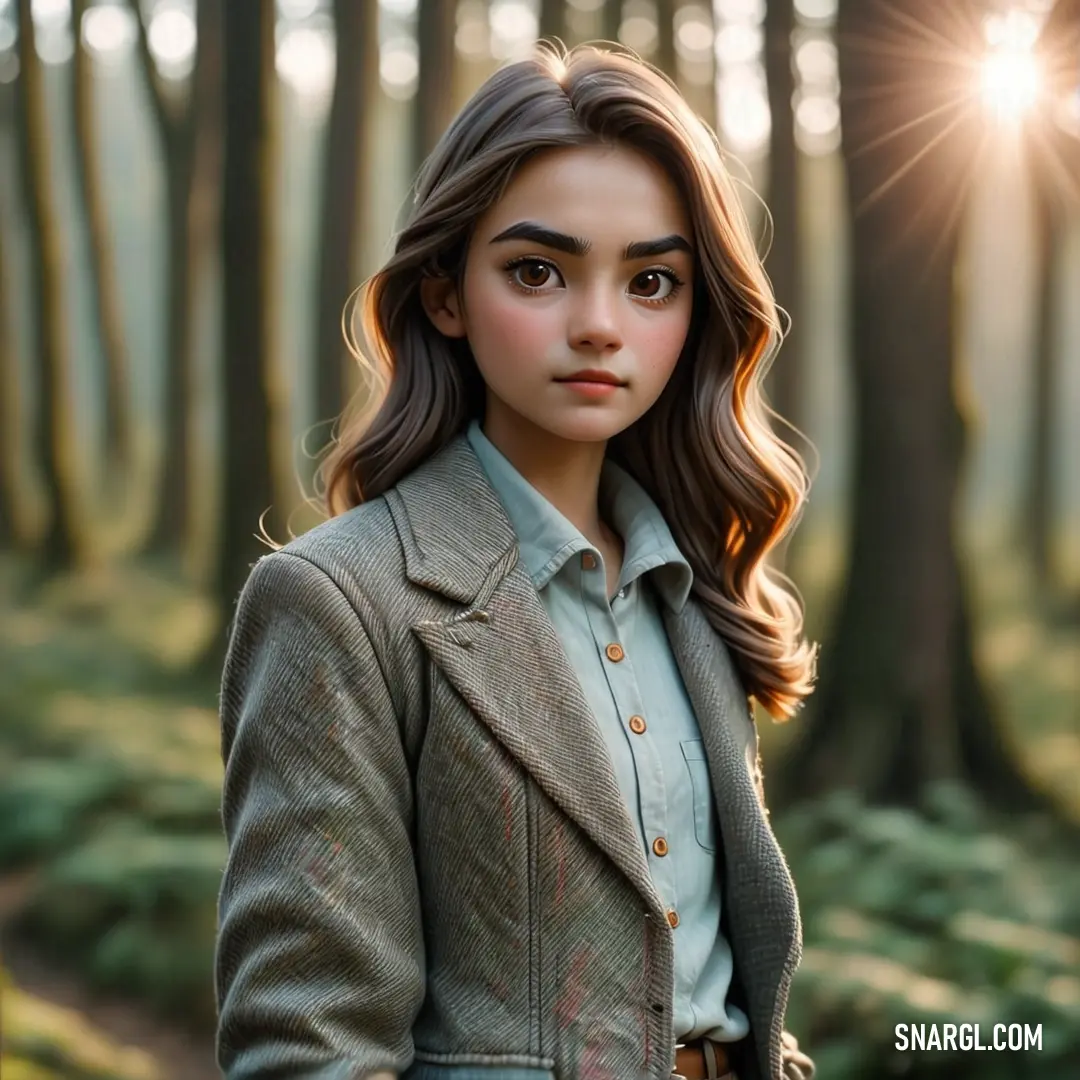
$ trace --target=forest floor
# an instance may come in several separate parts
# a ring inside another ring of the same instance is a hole
[[[53,582],[29,601],[22,585],[23,568],[0,559],[0,772],[16,778],[59,746],[74,768],[86,754],[107,753],[138,773],[137,783],[160,792],[160,777],[197,776],[201,792],[194,808],[186,802],[181,809],[207,833],[216,828],[211,800],[221,780],[213,686],[185,684],[184,671],[214,631],[214,610],[180,583],[148,568],[127,568]],[[988,571],[973,573],[979,656],[1011,737],[1033,779],[1080,809],[1075,777],[1080,771],[1080,630],[1034,611],[1024,573],[1017,560],[984,553],[972,562]],[[14,921],[34,896],[38,871],[32,865],[0,872],[0,957],[12,984],[23,994],[63,1010],[79,1024],[87,1024],[113,1045],[141,1051],[154,1068],[115,1075],[161,1080],[207,1080],[220,1077],[208,1028],[175,1019],[184,1010],[152,1009],[141,997],[97,990],[83,974],[26,944]],[[828,613],[827,601],[843,553],[827,536],[799,555],[808,569],[798,577],[811,617],[808,628],[813,638],[821,635]],[[765,725],[762,742],[766,757],[782,753],[788,734],[782,727]],[[184,873],[182,861],[154,872]],[[63,741],[42,741],[44,732]]]
[[[22,993],[57,1008],[89,1025],[106,1040],[122,1050],[138,1050],[152,1062],[155,1080],[220,1080],[221,1074],[216,1064],[212,1037],[197,1035],[147,1009],[145,1004],[135,999],[103,994],[92,988],[77,974],[41,957],[34,949],[20,943],[9,931],[8,920],[23,904],[32,884],[32,877],[25,873],[0,875],[0,957],[11,981]]]
[[[21,567],[0,559],[0,769],[10,777],[43,752],[36,736],[43,729],[82,725],[100,732],[102,745],[120,743],[131,758],[178,756],[177,770],[195,769],[207,775],[207,786],[216,785],[217,738],[213,686],[186,686],[183,672],[213,630],[213,612],[206,603],[166,575],[152,571],[98,572],[52,583],[28,604]],[[117,1080],[220,1080],[212,1034],[150,1006],[138,995],[103,991],[76,969],[28,943],[16,920],[31,904],[41,873],[33,867],[0,871],[0,974],[6,974],[9,993],[31,1002],[31,1013],[47,1012],[47,1030],[72,1033],[57,1038],[65,1044],[101,1041],[95,1062],[116,1062]],[[172,746],[163,733],[168,729],[195,729],[198,752]],[[42,1077],[75,1075],[60,1065],[56,1072],[42,1071]],[[19,729],[25,724],[36,729],[33,742]],[[9,1027],[13,1009],[0,1005]],[[42,701],[56,706],[39,712]]]

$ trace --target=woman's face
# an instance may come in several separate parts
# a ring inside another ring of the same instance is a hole
[[[603,442],[630,426],[654,404],[671,376],[687,336],[691,320],[694,264],[691,223],[676,187],[658,164],[635,150],[620,146],[559,149],[540,154],[518,170],[500,202],[479,219],[467,255],[461,298],[447,292],[440,312],[429,311],[438,327],[453,336],[465,336],[488,388],[485,429],[490,436],[554,438],[577,442]],[[586,368],[614,375],[620,385],[577,384],[563,380]]]

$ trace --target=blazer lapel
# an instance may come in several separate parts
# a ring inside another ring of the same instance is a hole
[[[769,1075],[779,1075],[781,1067],[780,1040],[784,1008],[802,947],[797,902],[791,875],[763,810],[732,725],[747,722],[733,711],[746,709],[746,699],[726,646],[712,628],[699,606],[690,600],[678,615],[665,609],[666,631],[698,720],[710,765],[724,852],[724,894],[739,970],[746,989],[753,1028],[764,1036],[757,1043],[769,1060]]]
[[[629,879],[660,918],[663,912],[602,735],[559,638],[518,555],[516,536],[467,439],[461,435],[386,495],[404,547],[407,577],[467,606],[443,620],[421,620],[412,627],[434,661],[474,713],[556,804],[576,823]]]

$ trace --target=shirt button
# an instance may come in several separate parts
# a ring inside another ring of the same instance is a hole
[[[625,598],[626,594],[626,588],[624,587],[618,590],[617,596],[620,598]]]
[[[630,716],[629,722],[629,726],[632,732],[639,735],[645,732],[646,728],[646,723],[643,717],[639,715]]]
[[[584,552],[582,555],[581,564],[584,570],[591,570],[595,568],[597,564],[595,558],[591,552]]]
[[[652,849],[655,854],[662,857],[668,853],[669,849],[668,843],[665,838],[659,837],[653,841]]]
[[[625,654],[623,648],[615,642],[606,646],[605,652],[609,660],[613,662],[618,662],[622,660]]]
[[[678,913],[673,908],[667,912],[666,916],[668,924],[674,929],[678,926],[680,921]]]

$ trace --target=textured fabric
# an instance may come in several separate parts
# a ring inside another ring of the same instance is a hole
[[[512,526],[463,434],[382,497],[331,520],[256,564],[239,602],[222,684],[223,820],[229,847],[220,896],[216,972],[219,1060],[227,1078],[356,1078],[384,1068],[401,1074],[415,1062],[548,1069],[560,1080],[668,1080],[673,1062],[673,936],[602,740],[574,671],[519,556]],[[728,651],[692,597],[678,613],[663,609],[664,627],[701,730],[721,829],[725,918],[756,1055],[737,1067],[742,1080],[785,1080],[781,1032],[790,984],[802,947],[794,887],[760,801],[756,731]]]
[[[726,1000],[733,970],[731,948],[721,932],[721,884],[718,866],[715,814],[706,757],[697,722],[669,646],[658,606],[658,597],[676,614],[684,607],[694,577],[658,508],[635,480],[610,460],[604,460],[598,498],[604,519],[623,539],[624,551],[616,595],[609,599],[603,554],[537,490],[487,438],[476,420],[465,433],[514,528],[523,562],[576,673],[609,752],[618,785],[629,808],[657,893],[670,912],[675,912],[673,1029],[678,1040],[689,1041],[704,1034],[725,1042],[746,1036],[750,1024],[740,1009]],[[609,643],[619,643],[626,655],[614,663],[604,652]],[[652,849],[657,838],[668,846],[662,855]],[[636,732],[629,727],[632,716],[645,725]]]
[[[420,1062],[413,1066],[405,1075],[404,1080],[554,1080],[554,1075],[550,1069],[506,1066],[437,1065]]]

